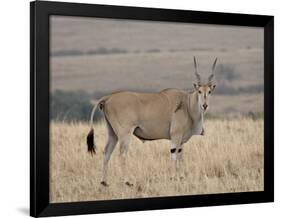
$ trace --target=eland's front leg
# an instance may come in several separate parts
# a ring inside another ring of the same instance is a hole
[[[170,152],[170,157],[173,162],[176,162],[177,158],[177,151],[176,153],[177,147],[176,149],[177,146],[173,143],[171,143]]]
[[[179,170],[179,158],[180,156],[178,151],[179,151],[180,148],[181,150],[181,145],[178,143],[172,141],[170,149],[170,155],[172,163],[172,173],[173,177],[177,177],[176,176]]]
[[[184,176],[185,172],[185,165],[184,152],[184,148],[182,144],[178,149],[177,152],[177,161],[178,169],[178,173],[180,177],[180,179],[184,179],[185,175]]]

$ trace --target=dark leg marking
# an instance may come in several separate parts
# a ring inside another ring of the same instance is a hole
[[[178,152],[179,154],[182,150],[183,149],[179,148]]]
[[[105,187],[109,186],[105,181],[101,181],[101,185],[105,186]]]
[[[172,148],[174,149],[170,149],[171,154],[172,153],[175,153],[176,152],[176,148]]]
[[[128,182],[125,182],[126,185],[130,187],[134,186],[133,185],[133,184],[127,181]]]

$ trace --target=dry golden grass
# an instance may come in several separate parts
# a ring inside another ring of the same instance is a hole
[[[263,150],[263,120],[255,120],[243,118],[238,120],[209,120],[205,121],[206,136],[193,136],[191,140],[185,144],[184,154],[185,160],[183,178],[177,177],[172,177],[169,140],[161,140],[143,143],[134,138],[129,148],[128,167],[128,174],[135,186],[129,187],[123,184],[119,159],[119,147],[117,146],[110,161],[108,182],[110,186],[106,188],[100,185],[102,170],[102,162],[103,150],[106,137],[106,129],[102,123],[95,125],[95,138],[98,149],[97,154],[92,157],[88,154],[85,139],[90,127],[84,123],[75,123],[71,124],[51,122],[51,152],[50,163],[51,169],[50,176],[50,202],[64,202],[134,198],[179,195],[186,195],[233,192],[258,191],[263,190],[264,185]]]

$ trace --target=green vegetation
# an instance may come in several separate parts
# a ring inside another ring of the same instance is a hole
[[[249,112],[242,114],[243,113],[239,114],[221,114],[207,113],[204,115],[204,119],[207,120],[232,120],[233,118],[240,119],[243,117],[248,118],[254,120],[259,120],[264,118],[264,113],[262,112],[257,112],[249,111]]]
[[[90,118],[91,111],[94,105],[91,102],[91,95],[83,91],[69,92],[62,91],[58,90],[57,90],[51,94],[51,110],[50,108],[51,114],[51,120],[70,122],[77,121],[88,121]],[[99,110],[96,114],[95,119],[98,120],[102,117],[102,115]]]
[[[216,68],[216,77],[220,79],[221,80],[226,80],[230,82],[234,80],[239,78],[239,74],[235,72],[235,70],[233,66],[231,65],[227,65],[219,64]]]
[[[215,93],[218,95],[230,95],[247,94],[256,94],[263,93],[264,91],[264,86],[263,84],[249,85],[245,87],[239,87],[235,88],[230,86],[223,82],[220,82],[217,86]]]

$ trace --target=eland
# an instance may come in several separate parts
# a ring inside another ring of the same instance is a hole
[[[94,135],[93,120],[96,109],[98,108],[103,111],[107,128],[107,140],[104,151],[103,166],[103,173],[101,185],[108,186],[107,178],[108,164],[112,153],[116,146],[119,141],[122,168],[124,181],[126,185],[130,186],[134,185],[126,179],[126,161],[128,148],[133,135],[143,141],[151,140],[166,139],[171,140],[170,148],[171,158],[174,163],[177,170],[183,159],[183,144],[187,142],[193,135],[204,135],[203,120],[204,122],[204,114],[209,107],[210,96],[216,86],[213,81],[217,57],[212,66],[212,70],[207,83],[202,83],[200,74],[198,72],[196,59],[194,56],[194,64],[196,80],[193,91],[182,90],[171,88],[165,89],[159,92],[151,93],[145,93],[126,91],[115,92],[98,100],[92,111],[90,120],[91,128],[87,138],[88,151],[92,154],[96,153],[96,146],[94,142]]]

